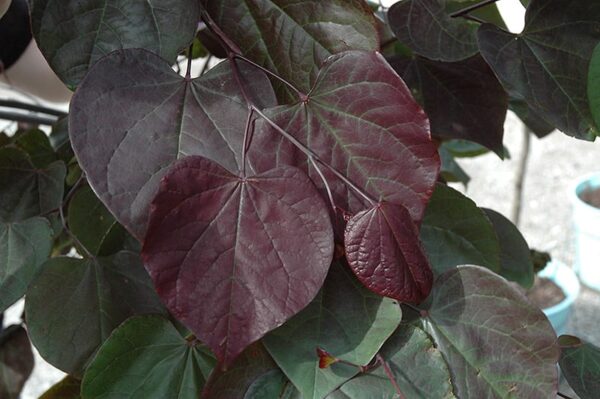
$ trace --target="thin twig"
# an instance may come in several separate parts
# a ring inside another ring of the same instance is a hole
[[[557,392],[557,395],[561,397],[561,398],[570,399],[575,399],[563,393],[559,392]]]
[[[210,53],[207,57],[205,62],[200,72],[200,76],[204,75],[208,70],[209,69],[209,65],[212,59],[213,55],[211,54]]]
[[[376,358],[382,366],[383,367],[385,372],[399,397],[399,399],[405,399],[405,397],[402,392],[394,376],[392,371],[387,363],[383,357],[379,354],[377,354]]]
[[[38,114],[29,113],[9,112],[4,111],[0,110],[0,119],[8,120],[18,122],[29,123],[37,125],[46,125],[50,126],[55,124],[59,119],[47,116],[41,116]]]
[[[469,13],[478,9],[494,3],[498,1],[499,0],[485,0],[479,3],[478,3],[457,11],[449,15],[454,18],[463,16]]]
[[[243,137],[242,158],[242,177],[246,177],[246,163],[247,152],[249,148],[252,134],[251,130],[253,127],[253,118],[254,110],[250,109],[247,119],[246,123]]]
[[[462,18],[476,22],[480,24],[483,24],[487,22],[477,17],[473,16],[469,14],[466,14],[462,16]]]
[[[527,168],[530,151],[531,139],[531,133],[529,128],[525,125],[523,125],[523,145],[521,157],[520,157],[517,171],[517,175],[515,185],[515,196],[512,209],[512,222],[519,228],[522,207],[522,203],[524,195],[524,183],[527,171]]]
[[[26,110],[44,114],[49,115],[55,116],[60,118],[66,116],[66,113],[62,111],[33,104],[20,102],[15,100],[4,100],[0,99],[0,107],[12,108]]]
[[[312,156],[311,155],[308,159],[315,169],[316,170],[324,185],[334,214],[337,210],[334,199],[333,198],[332,191],[323,173],[318,164],[317,164]]]
[[[189,47],[187,53],[187,65],[185,79],[190,81],[191,77],[192,55],[193,47],[193,42]]]

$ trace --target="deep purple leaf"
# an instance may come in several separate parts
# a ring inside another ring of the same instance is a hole
[[[166,62],[152,53],[142,50],[124,50],[115,52],[99,61],[82,83],[72,101],[69,125],[72,144],[80,164],[87,174],[88,180],[96,193],[119,222],[138,238],[142,239],[147,225],[149,205],[168,166],[178,158],[188,155],[200,155],[213,159],[231,171],[238,171],[241,159],[241,149],[247,109],[229,64],[224,62],[199,78],[189,81],[176,74]],[[247,78],[248,92],[257,94],[254,101],[260,104],[271,105],[276,102],[268,78],[245,65],[240,65],[243,76]]]
[[[347,224],[345,235],[346,256],[350,266],[360,281],[368,288],[381,295],[396,299],[402,302],[418,303],[425,299],[430,292],[433,281],[433,273],[419,240],[419,233],[407,210],[402,206],[383,202],[376,205],[355,215]]]
[[[430,119],[432,135],[443,138],[458,139],[465,139],[476,142],[494,151],[501,156],[504,152],[503,143],[504,123],[508,106],[508,97],[504,89],[490,68],[480,55],[453,63],[428,60],[422,57],[407,58],[398,56],[392,58],[389,62],[402,77],[411,89],[417,91],[427,114]]]
[[[315,151],[320,158],[331,165],[376,199],[403,205],[409,210],[414,220],[420,221],[427,202],[431,195],[439,172],[440,162],[436,148],[430,137],[427,117],[412,97],[408,88],[380,54],[372,52],[350,51],[330,57],[321,69],[307,101],[271,109],[267,113],[278,125]],[[325,196],[324,186],[313,166],[308,164],[308,158],[263,121],[258,123],[253,144],[262,151],[250,151],[249,155],[253,164],[258,171],[268,170],[274,166],[284,164],[297,166],[308,172],[310,177]],[[334,199],[337,205],[353,213],[358,212],[365,208],[364,200],[327,170],[323,170],[332,189]]]
[[[285,166],[251,177],[241,178],[232,174],[213,161],[197,156],[185,158],[174,165],[162,182],[152,206],[150,222],[143,249],[144,259],[159,294],[171,312],[209,346],[223,365],[229,366],[241,351],[305,307],[316,295],[323,283],[333,256],[333,232],[325,204],[306,175],[296,168]]]

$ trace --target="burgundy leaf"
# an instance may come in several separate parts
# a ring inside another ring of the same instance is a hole
[[[171,312],[211,348],[225,368],[248,346],[301,310],[314,298],[323,283],[333,256],[333,233],[326,206],[307,176],[295,167],[283,166],[261,174],[245,178],[235,176],[211,160],[195,155],[178,161],[163,179],[159,191],[152,204],[150,221],[142,252],[146,266],[162,299]]]
[[[161,178],[176,159],[189,155],[201,155],[213,159],[231,171],[237,171],[240,165],[243,133],[247,115],[247,109],[229,62],[223,62],[198,79],[185,79],[174,72],[168,63],[156,55],[140,49],[129,49],[114,52],[103,58],[91,68],[90,72],[80,85],[71,104],[69,126],[71,141],[79,162],[95,192],[120,223],[139,239],[143,238],[147,223],[150,202],[156,193]],[[269,81],[262,73],[244,64],[239,64],[240,69],[254,102],[264,106],[276,103]]]
[[[427,117],[411,95],[409,89],[380,54],[374,52],[350,51],[330,57],[322,67],[306,101],[292,105],[278,107],[268,110],[267,114],[278,125],[316,152],[319,157],[339,171],[374,198],[403,205],[409,210],[414,220],[419,221],[422,217],[426,204],[431,195],[439,172],[440,162],[436,148],[430,137]],[[258,123],[253,144],[264,150],[249,154],[253,166],[259,171],[271,169],[274,165],[286,164],[296,166],[308,171],[310,177],[325,195],[324,186],[313,165],[308,163],[308,158],[264,122]],[[331,186],[336,204],[353,213],[358,212],[365,208],[364,200],[324,168],[323,171]]]
[[[368,288],[378,294],[405,302],[418,303],[427,297],[431,289],[433,281],[433,275],[428,261],[419,241],[419,233],[407,210],[401,206],[383,202],[376,205],[353,216],[348,223],[345,232],[345,241],[346,255],[350,266],[360,281]]]

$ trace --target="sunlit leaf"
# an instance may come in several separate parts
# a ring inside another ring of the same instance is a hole
[[[25,329],[21,326],[14,325],[5,329],[0,335],[0,398],[5,399],[19,399],[21,391],[25,383],[33,371],[34,363],[34,359],[27,333]]]
[[[432,291],[431,300],[424,323],[436,346],[442,353],[449,367],[455,394],[461,398],[509,398],[547,399],[556,397],[558,376],[556,364],[559,353],[553,328],[543,313],[502,278],[484,268],[473,266],[463,266],[446,272],[438,278]]]
[[[186,340],[168,320],[159,316],[138,316],[129,319],[115,330],[100,348],[85,373],[82,383],[82,396],[86,398],[129,399],[164,398],[197,399],[215,363],[210,353],[195,340]]]
[[[419,233],[407,210],[401,206],[383,202],[375,205],[353,216],[348,222],[344,237],[344,243],[346,255],[350,267],[361,282],[372,291],[380,295],[396,299],[402,302],[419,303],[429,295],[433,281],[433,274],[427,258],[419,240]]]
[[[113,51],[126,48],[143,48],[159,55],[173,63],[180,52],[190,44],[195,33],[199,16],[198,0],[162,0],[157,3],[145,0],[31,0],[31,19],[33,32],[37,43],[52,68],[66,85],[77,86],[93,63]]]
[[[164,60],[149,52],[141,50],[124,50],[112,54],[96,64],[72,100],[70,116],[70,134],[74,150],[91,186],[112,213],[138,239],[143,238],[148,218],[149,205],[157,190],[159,182],[170,164],[178,158],[188,155],[201,155],[214,160],[233,172],[239,171],[243,135],[247,114],[247,109],[229,64],[224,62],[199,78],[189,81],[176,74]],[[239,66],[246,78],[249,94],[255,94],[257,104],[272,105],[276,102],[268,78],[244,65]]]
[[[184,158],[174,165],[163,179],[158,193],[152,204],[150,222],[143,249],[144,262],[162,299],[173,315],[213,350],[220,363],[227,366],[248,346],[301,310],[314,298],[324,281],[333,255],[333,232],[325,204],[306,175],[298,169],[286,165],[261,174],[243,178],[232,174],[213,161],[196,156]]]
[[[490,24],[484,24],[479,28],[478,37],[482,55],[494,70],[508,91],[518,94],[536,114],[565,133],[578,138],[593,140],[598,133],[598,129],[592,117],[587,93],[588,71],[593,51],[600,39],[600,2],[583,0],[555,0],[550,2],[542,0],[533,0],[527,10],[524,31],[518,35],[507,32]]]
[[[581,399],[593,399],[597,397],[600,390],[600,348],[589,343],[585,342],[574,336],[563,335],[559,338],[558,343],[561,348],[560,365],[563,374],[571,387]]]
[[[82,382],[71,376],[66,376],[66,377],[54,385],[44,393],[40,397],[39,399],[81,399],[81,383]]]
[[[25,308],[28,324],[28,331],[32,341],[40,353],[49,363],[70,374],[79,375],[100,345],[118,325],[132,315],[152,313],[164,313],[164,309],[154,291],[150,280],[143,267],[137,254],[123,251],[111,257],[92,259],[79,259],[67,257],[59,257],[51,259],[43,265],[43,270],[27,291]]]
[[[344,264],[334,262],[324,286],[313,302],[297,315],[290,319],[281,327],[267,335],[263,341],[267,349],[284,372],[301,392],[304,399],[321,398],[358,373],[358,368],[339,363],[329,364],[327,368],[320,367],[320,359],[315,350],[320,347],[330,355],[360,365],[367,365],[400,323],[401,312],[397,303],[369,292],[355,279]]]

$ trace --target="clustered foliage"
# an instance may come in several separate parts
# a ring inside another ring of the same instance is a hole
[[[503,124],[509,107],[540,137],[556,129],[581,139],[594,139],[600,129],[600,30],[600,2],[587,0],[532,0],[528,5],[525,30],[519,35],[508,33],[493,1],[453,0],[401,0],[389,9],[360,0],[31,0],[31,25],[36,41],[55,73],[75,91],[68,117],[56,122],[49,137],[35,128],[0,137],[0,311],[25,296],[25,327],[9,327],[0,338],[0,366],[15,374],[0,386],[14,398],[30,371],[31,356],[27,336],[45,359],[70,375],[45,394],[43,398],[352,398],[553,398],[558,388],[557,361],[581,398],[591,398],[598,391],[600,350],[571,336],[557,337],[543,313],[529,303],[508,280],[529,288],[534,281],[526,240],[509,220],[493,210],[481,208],[445,183],[469,180],[454,158],[493,151],[503,158]],[[204,55],[222,62],[192,77],[192,59]],[[176,72],[175,62],[187,58],[187,70]]]

